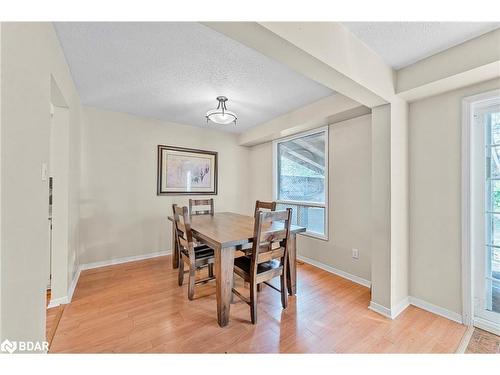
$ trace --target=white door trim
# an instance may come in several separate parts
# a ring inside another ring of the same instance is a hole
[[[461,159],[462,163],[462,192],[461,196],[462,204],[462,301],[462,316],[463,324],[470,326],[474,324],[473,289],[473,275],[471,243],[471,167],[470,163],[472,147],[471,142],[471,131],[473,123],[473,116],[472,105],[491,100],[496,97],[500,96],[500,90],[496,89],[488,92],[462,98],[462,155]]]
[[[470,206],[471,202],[470,197],[470,176],[471,140],[470,136],[472,123],[471,118],[471,106],[473,101],[472,97],[467,97],[462,99],[462,155],[461,159],[462,163],[462,216],[462,302],[462,313],[463,325],[472,326],[472,315],[473,311],[472,300],[472,261],[470,241]]]

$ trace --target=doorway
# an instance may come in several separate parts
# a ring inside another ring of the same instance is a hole
[[[464,323],[475,326],[493,333],[500,335],[500,89],[495,91],[478,95],[464,99],[464,164],[467,164],[468,170],[464,170],[464,197],[464,230],[466,234],[464,244],[468,249],[464,249],[463,267],[464,287]]]
[[[69,149],[70,145],[69,132],[69,109],[53,77],[51,77],[50,129],[50,145],[47,186],[49,193],[47,213],[48,212],[49,247],[47,255],[49,259],[48,282],[50,290],[49,308],[68,302],[68,250],[70,241],[69,234]]]

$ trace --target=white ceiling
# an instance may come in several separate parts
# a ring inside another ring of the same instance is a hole
[[[209,28],[197,23],[123,23],[111,22],[99,23],[54,23],[79,94],[84,105],[202,127],[208,126],[239,132],[334,93],[329,89],[304,77],[285,66]],[[206,125],[205,111],[215,108],[217,95],[226,95],[229,99],[227,105],[229,110],[236,112],[238,117],[238,125]]]
[[[344,22],[343,24],[369,47],[379,55],[391,66],[396,69],[402,68],[422,59],[500,27],[500,22]]]

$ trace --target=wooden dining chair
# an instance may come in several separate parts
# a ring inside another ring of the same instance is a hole
[[[258,210],[265,210],[276,211],[276,201],[268,202],[257,200],[255,205],[254,216],[255,216]]]
[[[196,245],[193,239],[191,228],[190,217],[187,207],[180,207],[173,203],[174,221],[177,245],[179,252],[179,265],[178,282],[179,286],[183,286],[184,274],[184,262],[186,262],[189,268],[189,273],[188,296],[189,300],[193,300],[195,284],[204,283],[215,279],[213,271],[213,266],[215,261],[213,249],[206,245]],[[208,266],[208,277],[196,281],[196,271]]]
[[[255,205],[254,216],[255,217],[256,216],[258,211],[260,210],[264,210],[275,211],[276,209],[276,201],[268,202],[257,200]],[[242,250],[245,254],[246,255],[250,255],[252,251],[252,244],[249,244],[247,247],[243,247]],[[262,284],[258,284],[257,289],[259,293],[262,289]]]
[[[259,210],[264,210],[275,211],[276,209],[276,202],[269,202],[261,201],[257,200],[255,204],[254,215],[255,218]],[[252,251],[252,245],[251,243],[238,250],[240,250],[246,254],[244,255],[250,255]],[[260,292],[260,287],[259,290]]]
[[[250,256],[239,257],[234,260],[234,273],[250,284],[250,294],[248,298],[233,287],[232,292],[240,298],[250,306],[251,318],[252,325],[257,323],[257,286],[262,282],[281,293],[281,301],[283,309],[287,307],[288,297],[286,282],[288,247],[288,243],[291,221],[291,208],[282,211],[257,211],[255,218],[252,252]],[[269,283],[270,279],[280,276],[280,289]],[[280,246],[272,246],[277,243]]]
[[[209,199],[189,199],[189,213],[191,216],[196,215],[213,215],[214,213],[214,202],[213,198]],[[204,207],[204,209],[197,209],[201,207]]]
[[[275,211],[276,209],[276,202],[269,202],[261,201],[257,200],[255,204],[254,214],[254,218],[256,216],[258,211],[261,210],[266,210]],[[244,253],[244,255],[250,255],[252,251],[252,243],[241,246],[242,247],[238,248],[241,252],[240,254]],[[260,286],[259,284],[258,291],[260,291]]]

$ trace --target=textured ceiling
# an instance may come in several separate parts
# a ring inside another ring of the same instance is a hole
[[[468,40],[500,27],[500,22],[344,22],[343,24],[369,47],[382,57],[389,65],[396,69],[402,68],[422,59],[464,42]]]
[[[207,126],[239,132],[332,94],[333,91],[309,79],[241,44],[198,23],[91,23],[55,23],[55,28],[61,43],[79,94],[84,105],[197,126]],[[207,110],[215,108],[217,95],[228,96],[228,109],[238,114],[238,125],[207,125],[204,116]]]

